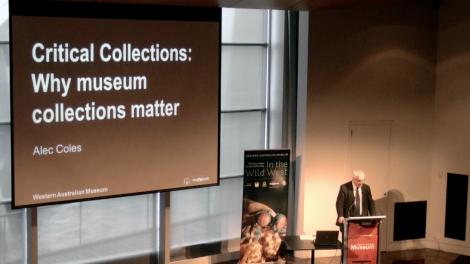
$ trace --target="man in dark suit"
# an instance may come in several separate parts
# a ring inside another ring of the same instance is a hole
[[[344,225],[345,218],[352,216],[362,216],[375,215],[375,204],[371,192],[370,187],[364,183],[365,177],[365,173],[361,170],[355,170],[352,174],[352,180],[341,185],[336,202],[337,218],[336,225],[340,226],[340,228],[342,235],[342,241],[344,241]],[[341,263],[343,263],[344,247],[341,248]]]
[[[361,170],[354,170],[353,173],[352,180],[346,183],[341,185],[337,198],[336,203],[337,216],[337,220],[336,224],[342,226],[345,218],[352,216],[362,216],[375,215],[375,204],[372,196],[370,187],[364,183],[365,177],[365,173]]]

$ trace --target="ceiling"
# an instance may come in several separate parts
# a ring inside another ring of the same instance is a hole
[[[420,2],[424,3],[437,2],[437,0],[77,0],[79,1],[109,3],[149,4],[156,5],[167,5],[190,6],[230,7],[241,8],[252,8],[275,9],[306,10],[333,9],[342,8],[388,5],[408,4]]]

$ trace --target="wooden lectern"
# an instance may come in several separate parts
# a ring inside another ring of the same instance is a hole
[[[381,221],[386,217],[384,216],[366,216],[362,217],[350,217],[345,219],[343,237],[343,249],[342,264],[379,264],[379,229]]]

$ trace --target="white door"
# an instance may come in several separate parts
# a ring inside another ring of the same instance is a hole
[[[392,121],[350,121],[349,126],[350,138],[349,143],[350,171],[357,169],[361,169],[365,172],[366,176],[365,182],[371,187],[373,197],[376,204],[376,210],[378,215],[388,215],[387,196],[389,188],[389,175]],[[385,219],[382,223],[380,230],[380,251],[386,250],[387,246],[387,227],[390,220]]]

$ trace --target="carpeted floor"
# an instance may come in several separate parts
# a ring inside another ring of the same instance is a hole
[[[470,259],[465,256],[460,256],[461,262],[457,262],[459,255],[451,253],[430,249],[419,249],[415,250],[406,250],[402,251],[382,252],[381,255],[381,259],[380,264],[470,264]],[[339,256],[335,257],[323,257],[315,259],[315,264],[342,264]],[[292,256],[287,256],[287,264],[310,264],[310,259],[296,258]]]
[[[425,259],[414,259],[410,260],[403,260],[393,261],[392,264],[425,264]]]
[[[461,255],[457,257],[452,263],[453,264],[470,264],[470,256]]]

